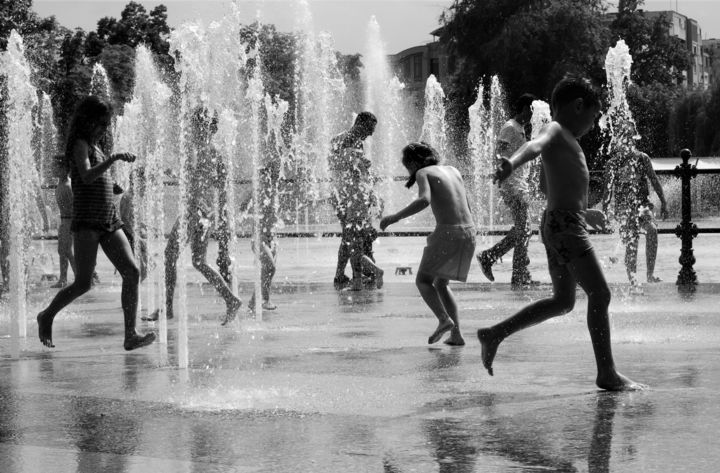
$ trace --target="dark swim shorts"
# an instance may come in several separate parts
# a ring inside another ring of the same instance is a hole
[[[540,227],[542,239],[545,246],[549,261],[555,261],[559,264],[563,265],[583,256],[593,250],[588,234],[584,211],[558,210],[546,210],[543,215]]]

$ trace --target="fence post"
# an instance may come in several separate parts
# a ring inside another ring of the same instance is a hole
[[[691,179],[697,176],[698,172],[696,166],[689,164],[691,153],[689,149],[683,149],[680,153],[682,161],[675,169],[673,173],[675,176],[681,179],[681,222],[676,228],[675,233],[681,240],[681,252],[679,260],[681,267],[676,284],[679,292],[695,292],[698,281],[693,266],[696,260],[693,253],[692,241],[698,234],[698,227],[692,222],[691,201]]]

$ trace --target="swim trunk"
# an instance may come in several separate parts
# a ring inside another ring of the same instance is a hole
[[[439,224],[427,238],[427,245],[424,250],[422,259],[418,269],[418,273],[426,273],[438,278],[466,282],[468,274],[474,253],[476,242],[475,237],[476,231],[474,225],[457,225]]]
[[[549,262],[564,265],[587,254],[593,250],[588,234],[584,211],[564,210],[544,210],[540,228],[542,239],[545,246]]]

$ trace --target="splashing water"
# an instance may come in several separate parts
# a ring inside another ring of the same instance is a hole
[[[479,230],[487,236],[487,232],[493,232],[496,220],[495,211],[497,207],[495,187],[492,182],[490,175],[494,172],[496,165],[495,147],[498,133],[500,128],[504,122],[504,94],[497,76],[493,76],[490,81],[490,86],[487,92],[481,82],[478,87],[477,98],[474,104],[469,107],[470,129],[468,136],[468,146],[474,191],[470,193],[474,196],[473,208],[475,213],[475,221]]]
[[[605,64],[607,77],[610,106],[600,121],[600,126],[610,137],[606,152],[611,158],[607,165],[611,183],[616,182],[613,191],[615,206],[611,216],[619,222],[619,233],[624,246],[634,245],[637,249],[639,234],[639,209],[642,203],[642,198],[640,190],[641,182],[646,177],[642,171],[640,156],[635,145],[636,141],[640,139],[627,99],[627,88],[630,84],[632,58],[625,42],[621,39],[607,53]],[[635,272],[628,268],[628,275],[633,285],[638,281]]]
[[[395,206],[394,202],[407,199],[402,187],[394,184],[391,176],[402,176],[406,174],[400,159],[400,151],[408,142],[407,122],[402,94],[405,85],[392,73],[387,59],[386,48],[381,39],[380,26],[374,16],[368,22],[366,47],[363,54],[364,70],[363,79],[365,84],[364,109],[378,115],[378,122],[374,135],[367,140],[370,144],[366,148],[366,154],[373,163],[373,171],[376,176],[390,177],[377,181],[376,192],[387,209]]]
[[[427,79],[425,91],[425,102],[423,122],[420,141],[425,141],[436,149],[443,158],[447,159],[447,125],[445,117],[445,94],[440,84],[432,73]]]
[[[330,152],[330,143],[333,136],[340,132],[345,114],[344,101],[346,86],[339,70],[332,37],[326,32],[314,33],[313,19],[307,1],[301,0],[297,2],[298,15],[295,30],[298,39],[295,68],[295,131],[292,145],[296,177],[305,185],[295,185],[299,192],[296,198],[296,223],[299,223],[299,211],[306,210],[305,224],[309,224],[310,216],[316,222],[322,217],[318,213],[320,200],[328,194],[328,182],[329,174],[327,158]]]
[[[550,123],[552,119],[549,104],[541,100],[534,100],[531,105],[531,109],[532,113],[530,122],[531,126],[531,140],[538,137],[546,125]],[[526,165],[529,167],[528,178],[530,195],[536,201],[544,201],[544,196],[540,190],[540,181],[542,165],[541,159],[534,159]],[[538,221],[540,207],[535,205],[536,209],[531,217],[531,221]]]
[[[8,248],[9,272],[9,301],[7,309],[10,315],[12,338],[17,341],[21,338],[25,338],[27,333],[26,322],[27,297],[26,272],[31,256],[29,247],[32,228],[30,217],[35,201],[35,193],[39,186],[39,177],[32,160],[28,155],[32,149],[33,123],[32,110],[38,106],[38,98],[36,90],[30,82],[31,69],[24,55],[24,47],[22,39],[14,29],[9,36],[7,51],[0,56],[0,63],[6,79],[7,160],[5,181],[3,185],[6,193],[4,197],[7,215],[6,227]],[[14,355],[19,355],[19,344],[13,347]]]
[[[167,328],[164,310],[164,273],[165,213],[164,209],[165,191],[164,179],[167,164],[173,161],[174,152],[171,131],[173,124],[170,88],[162,82],[151,53],[145,46],[137,46],[135,62],[135,83],[132,99],[124,106],[124,115],[116,119],[116,135],[113,139],[119,151],[133,152],[138,157],[136,163],[116,167],[123,168],[124,174],[129,175],[124,205],[133,215],[123,215],[123,219],[131,218],[132,232],[135,237],[135,254],[139,258],[142,272],[148,273],[145,282],[146,304],[149,311],[155,309],[159,310],[159,341],[167,344]]]

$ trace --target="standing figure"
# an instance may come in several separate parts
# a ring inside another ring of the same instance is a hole
[[[512,265],[511,288],[520,289],[536,283],[531,278],[528,268],[529,263],[528,248],[531,232],[528,212],[529,208],[529,199],[528,175],[525,169],[512,175],[500,185],[500,195],[510,211],[513,221],[513,225],[503,239],[477,256],[483,273],[490,281],[494,281],[492,270],[493,264],[510,250],[514,248]],[[533,94],[524,94],[516,100],[513,108],[514,116],[504,124],[499,134],[496,147],[496,156],[503,158],[508,158],[526,142],[526,135],[525,128],[530,122],[532,115],[532,102],[538,99]]]
[[[221,323],[224,325],[235,318],[243,302],[233,292],[221,274],[207,263],[207,252],[214,219],[214,203],[216,195],[225,191],[225,178],[227,174],[222,158],[211,144],[211,139],[217,131],[217,117],[210,118],[205,107],[200,106],[193,112],[192,123],[192,141],[196,148],[196,162],[188,174],[187,205],[187,237],[189,241],[193,267],[201,273],[213,286],[225,301],[226,311]],[[172,227],[165,251],[166,315],[168,319],[174,318],[173,302],[177,276],[177,263],[180,252],[179,234],[180,230],[180,216]],[[157,320],[158,314],[155,312],[143,320]]]
[[[383,270],[376,266],[372,250],[372,243],[377,237],[377,232],[372,225],[372,209],[378,206],[378,200],[373,190],[374,180],[370,172],[371,161],[364,154],[363,141],[373,134],[378,119],[370,112],[361,112],[350,129],[334,137],[331,143],[331,153],[329,157],[329,167],[332,173],[334,188],[331,198],[342,228],[342,232],[334,283],[336,290],[349,286],[350,281],[345,274],[345,268],[349,260],[353,273],[352,290],[361,290],[363,286],[363,278],[364,274],[379,290],[383,284]]]
[[[661,205],[660,215],[664,219],[668,217],[667,205],[662,186],[653,168],[652,163],[648,155],[631,146],[629,155],[616,155],[608,162],[605,177],[606,188],[603,197],[603,210],[607,213],[607,208],[614,195],[615,202],[615,215],[620,222],[619,230],[622,242],[626,246],[625,263],[627,274],[631,284],[637,287],[637,258],[640,231],[644,231],[646,236],[646,275],[648,284],[662,281],[654,273],[658,244],[658,232],[653,210],[654,206],[650,199],[648,179],[659,198]]]
[[[587,208],[589,175],[586,159],[577,139],[591,130],[600,111],[599,94],[588,79],[567,76],[555,86],[551,101],[554,119],[537,138],[525,144],[509,159],[504,159],[495,174],[494,180],[504,181],[517,168],[541,155],[544,172],[547,204],[541,223],[542,240],[546,248],[549,270],[553,286],[553,296],[528,305],[512,316],[492,327],[478,330],[477,334],[482,348],[482,361],[489,374],[493,376],[493,361],[500,343],[514,333],[559,315],[567,314],[574,308],[576,297],[576,285],[580,285],[588,297],[587,322],[597,367],[596,385],[601,389],[618,391],[644,388],[616,371],[613,359],[608,311],[611,293],[590,241],[584,217]]]
[[[59,211],[59,216],[60,220],[57,231],[58,241],[57,247],[58,253],[60,272],[58,282],[50,287],[57,288],[62,288],[66,286],[68,281],[67,275],[69,265],[75,275],[77,271],[72,247],[73,243],[71,228],[73,209],[73,195],[71,185],[70,175],[68,169],[65,165],[65,158],[62,154],[54,158],[55,173],[58,180],[55,192],[56,201]]]
[[[74,253],[77,272],[73,283],[60,290],[47,308],[40,312],[37,317],[39,339],[45,345],[53,348],[52,333],[53,321],[58,312],[78,297],[91,289],[98,248],[100,246],[122,277],[121,300],[125,326],[124,349],[131,350],[150,344],[156,339],[153,332],[141,335],[135,331],[140,272],[125,234],[122,230],[123,223],[119,217],[113,198],[113,185],[108,172],[116,161],[135,162],[135,156],[129,153],[119,153],[106,157],[96,143],[111,123],[112,109],[110,104],[95,96],[88,96],[81,101],[71,119],[67,140],[66,151],[67,166],[70,168],[73,198],[73,209],[71,229],[74,233]]]
[[[269,160],[267,164],[259,170],[260,187],[259,191],[260,211],[260,246],[253,240],[252,245],[253,251],[257,254],[261,267],[261,284],[262,310],[273,310],[277,308],[270,300],[270,291],[273,278],[276,272],[277,254],[278,246],[276,240],[277,210],[278,202],[279,162]],[[249,310],[255,311],[255,292],[248,303]]]
[[[430,344],[437,343],[446,331],[452,332],[445,344],[462,347],[465,343],[460,331],[457,303],[448,285],[450,280],[466,281],[475,248],[475,230],[462,177],[458,170],[451,166],[439,164],[440,157],[430,145],[421,142],[408,144],[403,150],[402,161],[410,176],[406,185],[409,189],[416,181],[418,185],[418,197],[405,208],[394,214],[384,217],[380,223],[381,230],[398,221],[413,215],[430,206],[436,221],[436,228],[428,238],[416,277],[416,284],[423,299],[438,319],[438,326],[428,340]]]

